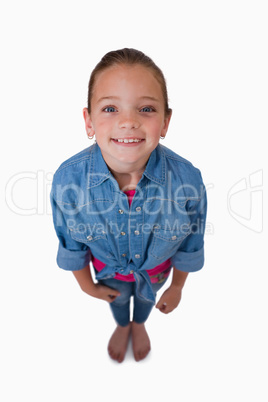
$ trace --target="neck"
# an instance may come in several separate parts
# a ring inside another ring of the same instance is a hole
[[[123,191],[134,190],[140,180],[145,169],[142,169],[138,171],[128,172],[126,173],[118,172],[112,169],[110,169],[113,175],[117,181],[120,189]]]
[[[115,159],[103,152],[102,153],[103,158],[109,169],[117,181],[121,190],[125,191],[135,189],[142,176],[145,169],[150,155],[147,156],[139,160],[134,163],[128,163]]]

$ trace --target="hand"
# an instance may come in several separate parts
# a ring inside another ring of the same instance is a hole
[[[178,305],[180,302],[182,293],[182,289],[176,287],[170,286],[162,295],[156,306],[162,313],[167,314],[174,310]]]
[[[120,292],[107,286],[102,285],[98,283],[96,283],[92,289],[89,294],[94,297],[100,299],[104,300],[110,303],[114,301],[116,298],[116,297],[120,296]]]

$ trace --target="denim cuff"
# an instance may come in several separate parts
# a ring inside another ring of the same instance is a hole
[[[203,246],[200,250],[193,252],[188,252],[178,251],[171,259],[172,265],[176,268],[181,271],[188,272],[194,272],[199,270],[203,267],[204,263],[204,248]]]
[[[60,243],[59,246],[57,256],[57,263],[59,267],[65,270],[75,271],[83,269],[84,267],[88,265],[91,260],[91,253],[89,249],[87,250],[71,250],[65,249]]]

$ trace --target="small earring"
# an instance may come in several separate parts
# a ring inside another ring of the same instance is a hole
[[[160,139],[164,139],[166,137],[164,136],[160,136]]]
[[[90,130],[87,135],[88,135],[88,140],[89,139],[93,139],[94,137],[94,133],[93,135],[89,135],[90,134]]]

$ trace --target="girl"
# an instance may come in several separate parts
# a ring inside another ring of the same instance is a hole
[[[166,136],[172,112],[169,107],[165,79],[162,72],[149,57],[134,49],[124,49],[107,53],[97,65],[91,74],[88,90],[88,105],[83,111],[87,134],[90,139],[95,138],[94,144],[62,163],[54,175],[51,193],[51,200],[54,225],[59,241],[57,260],[59,267],[72,271],[82,290],[91,296],[107,301],[110,305],[117,326],[109,341],[108,350],[110,357],[119,362],[123,361],[131,332],[135,361],[145,358],[150,349],[150,341],[144,325],[155,303],[156,293],[165,283],[171,271],[173,272],[171,284],[155,306],[166,315],[178,306],[188,273],[201,269],[204,263],[203,239],[206,213],[206,195],[200,172],[192,164],[158,142]],[[94,267],[97,283],[91,278],[90,261]],[[133,314],[130,318],[130,299],[133,295]]]

